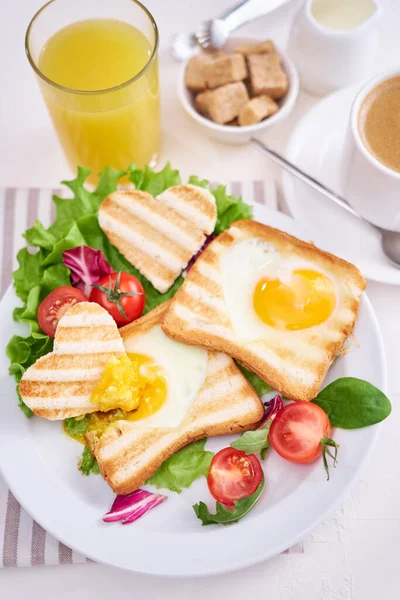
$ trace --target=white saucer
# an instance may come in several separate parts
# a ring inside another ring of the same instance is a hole
[[[389,284],[400,284],[400,270],[393,266],[385,256],[381,248],[379,235],[321,195],[290,174],[283,173],[283,189],[288,208],[295,219],[318,233],[318,237],[324,239],[324,248],[356,264],[368,279]],[[309,174],[315,177],[335,191],[341,193],[341,180],[342,158],[348,120],[352,103],[361,86],[359,84],[338,91],[321,100],[301,119],[291,135],[286,150],[286,157]]]

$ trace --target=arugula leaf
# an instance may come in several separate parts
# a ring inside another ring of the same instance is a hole
[[[187,488],[197,479],[202,476],[207,476],[208,472],[214,453],[204,450],[206,439],[192,443],[178,451],[166,460],[159,468],[154,475],[149,478],[146,483],[155,485],[157,489],[165,488],[181,494],[182,488]]]
[[[64,426],[67,433],[79,441],[84,442],[84,435],[86,432],[89,425],[89,420],[87,417],[79,418],[75,417],[71,417],[64,420]]]
[[[246,368],[242,365],[238,363],[236,363],[238,367],[243,374],[248,380],[255,390],[260,397],[267,393],[269,393],[274,390],[267,382],[263,381],[260,377],[250,370]]]
[[[81,472],[88,477],[92,473],[96,475],[100,473],[100,470],[97,462],[90,452],[89,447],[85,445],[78,467]]]
[[[270,443],[269,440],[269,430],[272,422],[271,418],[263,428],[252,431],[248,431],[243,434],[236,440],[230,444],[233,448],[244,451],[247,454],[261,453],[261,459],[264,459],[269,448]]]
[[[378,423],[388,417],[391,411],[391,403],[384,393],[371,384],[366,381],[351,377],[345,377],[336,380],[323,389],[313,401],[326,412],[333,427],[338,427],[344,429],[354,429],[364,427]]]
[[[235,506],[234,512],[225,508],[223,504],[216,502],[216,511],[214,514],[209,512],[207,505],[203,502],[193,505],[193,508],[197,516],[202,522],[203,526],[214,524],[219,524],[226,525],[235,523],[245,516],[250,511],[260,498],[265,486],[265,480],[263,478],[257,490],[251,495],[234,502]]]

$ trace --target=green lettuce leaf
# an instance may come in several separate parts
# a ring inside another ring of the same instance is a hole
[[[88,476],[92,473],[96,475],[100,473],[100,470],[97,462],[90,452],[89,447],[85,445],[78,467],[81,472],[86,476]]]
[[[179,171],[172,169],[168,162],[161,171],[155,172],[153,168],[146,166],[143,170],[137,169],[133,163],[128,169],[128,174],[130,181],[134,184],[136,188],[145,191],[154,196],[158,195],[168,188],[181,183],[181,179]]]
[[[62,252],[80,245],[86,245],[102,250],[107,260],[115,271],[125,271],[134,275],[141,281],[146,293],[145,313],[172,297],[183,281],[182,277],[178,278],[170,290],[165,294],[161,294],[112,246],[99,226],[97,213],[99,205],[106,196],[115,190],[121,177],[127,176],[136,188],[156,196],[169,187],[181,183],[180,174],[167,163],[161,171],[157,171],[147,166],[142,170],[131,164],[125,172],[108,167],[101,173],[98,185],[93,192],[85,188],[85,182],[90,172],[86,167],[78,167],[76,179],[61,182],[68,187],[72,194],[72,198],[64,199],[56,196],[52,197],[56,207],[56,217],[52,225],[47,229],[38,221],[24,234],[29,245],[35,248],[36,252],[32,253],[25,247],[18,254],[18,268],[13,274],[13,281],[17,296],[22,300],[22,306],[15,309],[14,319],[28,324],[30,328],[30,336],[11,342],[10,352],[15,355],[15,345],[22,344],[23,362],[11,357],[13,372],[18,382],[22,372],[38,358],[52,349],[52,341],[40,331],[37,319],[37,311],[40,303],[50,292],[60,286],[70,284],[69,269],[61,263]],[[219,233],[229,226],[234,220],[250,218],[252,209],[238,197],[228,195],[223,185],[212,191],[216,199],[218,216],[215,232]],[[208,185],[208,181],[192,175],[189,181],[203,187]]]
[[[178,451],[165,461],[159,468],[154,475],[149,478],[146,483],[154,485],[159,489],[164,488],[180,493],[183,488],[187,488],[197,479],[202,476],[207,476],[208,472],[214,453],[204,450],[206,439],[192,443]]]
[[[243,374],[254,388],[257,394],[261,397],[265,394],[274,391],[272,387],[253,372],[237,362],[238,369],[239,368]]]
[[[228,195],[226,191],[226,186],[220,185],[214,190],[212,190],[213,195],[215,196],[217,208],[217,213],[218,215],[215,230],[216,235],[222,232],[230,226],[234,222],[243,219],[250,219],[252,216],[252,207],[243,202],[241,197],[233,195]]]
[[[69,435],[82,442],[84,441],[84,436],[86,432],[89,425],[89,420],[86,416],[82,418],[72,417],[64,419],[64,426],[66,431]]]
[[[34,363],[41,356],[51,351],[53,347],[53,340],[47,336],[41,333],[36,333],[25,338],[23,337],[14,335],[7,344],[6,353],[10,361],[9,373],[15,377],[17,384],[16,388],[19,406],[26,416],[30,418],[34,414],[22,400],[19,390],[19,382],[26,369]]]

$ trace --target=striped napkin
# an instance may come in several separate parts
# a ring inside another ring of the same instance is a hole
[[[89,560],[58,541],[50,535],[25,512],[0,477],[0,567],[21,567],[43,565],[73,564],[84,563]],[[44,226],[48,227],[55,217],[54,205],[51,200],[53,194],[63,197],[70,197],[69,189],[8,188],[0,190],[0,298],[11,283],[11,273],[17,267],[16,252],[25,244],[21,234],[39,218]],[[275,181],[236,181],[227,186],[230,193],[243,196],[245,201],[264,204],[273,209],[278,209]],[[303,544],[298,544],[285,553],[303,553]]]

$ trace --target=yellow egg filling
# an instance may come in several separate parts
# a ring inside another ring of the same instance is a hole
[[[335,308],[336,300],[335,288],[331,280],[322,273],[307,269],[299,269],[292,272],[292,277],[289,285],[278,279],[269,279],[265,277],[258,282],[253,292],[253,305],[256,313],[261,320],[272,327],[285,330],[300,330],[321,324],[329,318]]]
[[[106,413],[118,409],[124,413],[123,418],[129,418],[129,420],[136,420],[146,418],[159,410],[167,397],[167,379],[163,368],[152,361],[149,357],[139,354],[130,353],[119,357],[114,357],[109,361],[104,370],[100,381],[93,390],[90,401],[99,405],[99,411]],[[101,414],[95,414],[97,419],[102,419]]]

